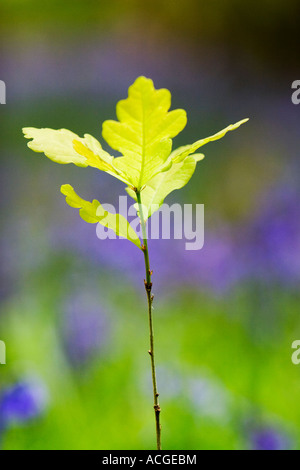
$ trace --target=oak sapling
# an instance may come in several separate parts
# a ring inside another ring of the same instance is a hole
[[[165,89],[155,90],[152,80],[142,77],[138,78],[129,89],[128,98],[117,103],[117,121],[109,120],[104,122],[102,136],[111,148],[121,153],[121,157],[114,157],[104,150],[98,140],[86,133],[83,138],[66,129],[55,130],[49,129],[23,128],[25,138],[31,139],[27,146],[36,152],[42,152],[54,162],[65,164],[72,163],[81,167],[92,167],[105,172],[123,182],[126,186],[127,193],[136,201],[135,208],[140,219],[142,230],[142,241],[124,216],[106,211],[97,200],[89,202],[79,197],[70,185],[62,185],[61,191],[70,207],[79,208],[81,218],[88,223],[99,223],[135,244],[143,253],[146,273],[144,282],[147,298],[150,341],[149,353],[151,365],[156,432],[157,450],[161,450],[160,406],[155,367],[155,356],[152,307],[153,303],[152,282],[152,270],[150,265],[146,225],[148,219],[162,205],[165,198],[173,191],[186,185],[194,173],[197,163],[204,158],[204,154],[196,153],[199,148],[208,143],[220,139],[229,131],[234,130],[247,121],[247,119],[242,120],[207,138],[201,139],[192,144],[172,150],[172,139],[183,130],[187,122],[186,112],[181,109],[170,111],[171,103],[171,93]]]

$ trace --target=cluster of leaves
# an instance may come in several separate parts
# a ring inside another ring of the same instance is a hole
[[[200,140],[172,151],[172,139],[183,130],[187,122],[186,112],[181,109],[170,111],[171,103],[171,93],[165,89],[155,90],[152,80],[140,76],[129,89],[128,98],[117,103],[117,121],[110,120],[103,122],[103,137],[113,150],[120,152],[122,156],[115,158],[104,150],[98,140],[86,133],[83,138],[66,129],[59,130],[28,128],[23,129],[25,137],[32,140],[27,145],[36,152],[43,152],[50,159],[61,164],[73,164],[83,167],[92,167],[105,172],[125,183],[128,194],[137,202],[137,192],[141,195],[145,220],[151,216],[162,204],[168,194],[186,185],[194,173],[197,162],[204,158],[203,154],[196,153],[199,148],[212,141],[220,139],[229,131],[236,129],[248,119],[243,120],[227,127],[213,136]],[[112,230],[118,235],[126,238],[141,248],[140,239],[123,215],[106,212],[96,199],[91,203],[81,199],[70,185],[65,185],[60,189],[71,207],[79,208],[81,217],[88,223],[99,223]]]

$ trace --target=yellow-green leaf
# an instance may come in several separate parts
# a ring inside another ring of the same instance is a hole
[[[236,129],[249,120],[250,119],[244,119],[232,125],[230,125],[221,131],[207,138],[201,139],[192,144],[181,147],[177,149],[171,154],[171,158],[173,162],[177,163],[183,160],[188,156],[192,154],[201,147],[205,145],[210,142],[218,140],[224,137],[226,134],[228,132]]]
[[[65,129],[56,130],[52,129],[48,129],[24,128],[23,131],[25,138],[32,139],[28,144],[28,147],[34,151],[44,153],[47,157],[55,162],[62,164],[67,164],[72,163],[78,166],[84,167],[91,166],[99,169],[103,169],[102,166],[105,162],[108,165],[112,166],[114,158],[104,151],[100,143],[95,138],[88,134],[84,134],[84,138],[80,138],[77,134]],[[95,155],[97,156],[97,159],[92,160],[77,151],[74,147],[74,142],[78,142]]]
[[[128,98],[119,102],[117,106],[117,117],[119,121],[105,121],[103,125],[103,137],[112,148],[120,152],[123,156],[115,159],[114,167],[125,175],[134,187],[140,189],[159,172],[162,165],[167,161],[172,149],[172,139],[185,127],[187,120],[185,111],[180,109],[169,112],[171,104],[171,93],[165,89],[155,90],[152,80],[140,76],[129,89]]]
[[[170,169],[155,176],[145,187],[141,192],[141,197],[145,218],[150,217],[154,212],[158,210],[163,203],[165,198],[173,191],[181,188],[186,185],[192,176],[195,170],[197,162],[204,158],[204,154],[195,154],[178,163],[173,163]],[[131,188],[127,188],[128,194],[136,200],[136,193]]]
[[[114,231],[116,235],[127,239],[133,243],[139,248],[141,248],[141,243],[137,234],[126,219],[122,215],[110,213],[103,208],[99,201],[95,200],[91,202],[86,201],[78,196],[71,185],[63,185],[61,188],[61,193],[65,195],[67,204],[74,208],[80,209],[80,215],[82,219],[88,223],[98,223]]]
[[[127,184],[130,182],[120,174],[113,166],[113,158],[109,162],[105,160],[99,156],[99,149],[97,154],[95,153],[88,147],[80,141],[74,139],[73,145],[75,151],[79,154],[86,158],[86,162],[89,166],[97,168],[113,176],[118,179]]]

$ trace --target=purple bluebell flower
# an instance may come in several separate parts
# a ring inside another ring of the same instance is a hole
[[[222,223],[222,229],[207,232],[203,249],[196,251],[185,251],[185,240],[164,239],[152,240],[149,244],[149,248],[151,263],[151,268],[154,272],[153,280],[155,293],[166,294],[175,287],[179,288],[190,287],[220,295],[226,293],[242,279],[245,273],[245,268],[238,253],[238,249],[235,244],[234,238],[228,228]],[[117,240],[111,239],[99,240],[96,235],[96,226],[87,226],[77,217],[73,222],[75,225],[52,233],[52,238],[56,246],[64,250],[74,251],[85,257],[90,261],[97,264],[100,269],[112,271],[116,274],[127,278],[138,286],[142,283],[145,275],[140,253],[133,244],[129,244],[127,240]]]
[[[252,450],[267,450],[271,451],[280,450],[290,450],[291,445],[286,435],[274,429],[270,428],[262,428],[252,432],[250,438],[250,445]]]
[[[248,266],[250,277],[266,282],[278,282],[283,285],[288,286],[297,286],[300,280],[300,219],[299,215],[300,199],[300,193],[295,189],[287,187],[282,187],[271,192],[265,202],[257,217],[248,228],[248,234],[246,235],[245,246],[246,261]]]
[[[205,237],[205,242],[204,246],[201,250],[193,252],[185,251],[182,253],[189,276],[188,280],[189,284],[201,290],[209,291],[215,295],[222,295],[227,293],[239,283],[245,275],[245,268],[239,255],[239,246],[235,242],[234,237],[227,226],[223,223],[223,228],[216,229],[215,231],[207,230]]]
[[[12,424],[22,424],[40,416],[44,411],[48,401],[47,390],[43,384],[35,380],[28,380],[24,381],[21,381],[3,390],[0,394],[0,429],[5,429]]]
[[[298,189],[283,187],[274,190],[264,198],[262,206],[256,216],[242,227],[229,227],[227,223],[218,224],[214,230],[206,230],[204,247],[198,251],[185,251],[185,240],[151,240],[149,247],[152,268],[154,272],[154,289],[162,293],[179,286],[208,291],[215,295],[225,294],[246,280],[256,280],[266,283],[279,282],[286,286],[298,285],[300,278],[300,220],[299,216],[300,196]],[[112,270],[126,276],[138,284],[144,276],[139,251],[125,241],[115,240],[98,240],[95,227],[88,227],[79,220],[73,230],[68,228],[67,234],[59,233],[62,245],[80,252],[106,269]]]

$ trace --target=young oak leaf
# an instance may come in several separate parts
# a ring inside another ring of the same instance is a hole
[[[141,197],[143,206],[143,213],[146,219],[152,216],[152,214],[160,208],[163,203],[165,198],[173,191],[181,188],[186,185],[191,178],[196,168],[196,163],[204,158],[204,154],[194,154],[180,162],[172,164],[171,168],[169,170],[155,176],[143,189],[141,193]],[[130,187],[126,188],[129,195],[136,200],[136,194]],[[138,206],[136,205],[136,209],[138,210]]]
[[[192,144],[180,147],[171,153],[170,157],[174,163],[180,162],[190,155],[194,153],[201,147],[205,145],[210,142],[218,140],[224,137],[228,132],[239,128],[242,124],[246,123],[249,119],[247,118],[227,127],[226,128],[211,136],[203,139],[201,139]]]
[[[73,147],[77,154],[84,156],[86,160],[87,165],[92,167],[97,168],[104,171],[108,171],[112,173],[116,173],[115,172],[111,164],[100,158],[100,156],[96,154],[85,145],[81,142],[78,140],[74,140],[73,143]]]
[[[95,223],[99,223],[105,227],[114,231],[116,235],[127,239],[133,243],[139,248],[141,248],[141,242],[137,234],[123,215],[111,213],[105,210],[97,200],[93,200],[92,203],[85,200],[78,196],[71,185],[63,185],[61,188],[61,193],[66,196],[66,201],[69,206],[80,209],[79,213],[82,219],[88,223],[94,224]]]
[[[165,165],[165,171],[156,175],[152,180],[147,183],[141,194],[144,212],[149,218],[163,203],[165,198],[173,191],[181,188],[185,186],[193,175],[196,167],[196,163],[204,158],[204,155],[193,153],[200,147],[210,142],[220,139],[225,136],[227,132],[234,130],[249,120],[245,119],[229,126],[210,137],[199,140],[193,144],[181,147],[172,152]],[[128,194],[136,200],[136,194],[129,186],[127,189]]]
[[[74,150],[80,155],[86,158],[86,162],[89,166],[97,168],[115,177],[123,182],[127,184],[129,183],[113,166],[113,158],[110,163],[105,161],[79,140],[74,140],[73,143]]]
[[[172,149],[172,138],[182,131],[187,121],[186,112],[180,109],[169,112],[171,104],[171,93],[165,89],[155,90],[152,80],[140,76],[129,89],[128,98],[119,102],[117,106],[117,121],[108,120],[103,123],[103,137],[112,148],[120,152],[123,156],[116,158],[114,162],[114,167],[126,176],[132,186],[139,190],[150,180],[161,171],[163,164],[167,161]]]
[[[44,153],[48,158],[57,163],[64,164],[68,164],[72,163],[81,167],[86,167],[90,166],[105,171],[104,167],[110,168],[113,164],[114,158],[102,149],[101,145],[95,138],[88,134],[84,134],[84,138],[80,138],[77,134],[65,129],[56,130],[47,128],[43,129],[29,128],[24,128],[23,131],[25,138],[32,139],[27,145],[31,149],[36,152]],[[86,155],[78,150],[82,150],[82,145],[87,151]],[[93,158],[90,157],[93,153]]]
[[[106,121],[103,125],[103,136],[112,147],[121,152],[123,156],[115,158],[103,150],[101,144],[93,137],[87,134],[82,138],[70,131],[65,129],[60,130],[27,128],[23,129],[26,138],[34,139],[27,144],[33,150],[37,152],[43,152],[53,161],[64,164],[73,163],[78,166],[86,167],[90,166],[106,172],[128,185],[127,192],[137,201],[136,191],[141,192],[142,202],[146,209],[148,217],[161,206],[166,196],[176,189],[182,188],[189,180],[195,171],[196,163],[204,157],[200,154],[195,154],[198,148],[210,142],[220,139],[228,132],[238,128],[249,119],[244,119],[207,138],[198,140],[193,144],[181,147],[171,153],[172,145],[172,140],[186,125],[186,113],[181,109],[169,112],[171,104],[171,93],[165,89],[155,90],[152,80],[140,76],[129,89],[128,98],[119,102],[117,106],[117,116],[119,121]]]

